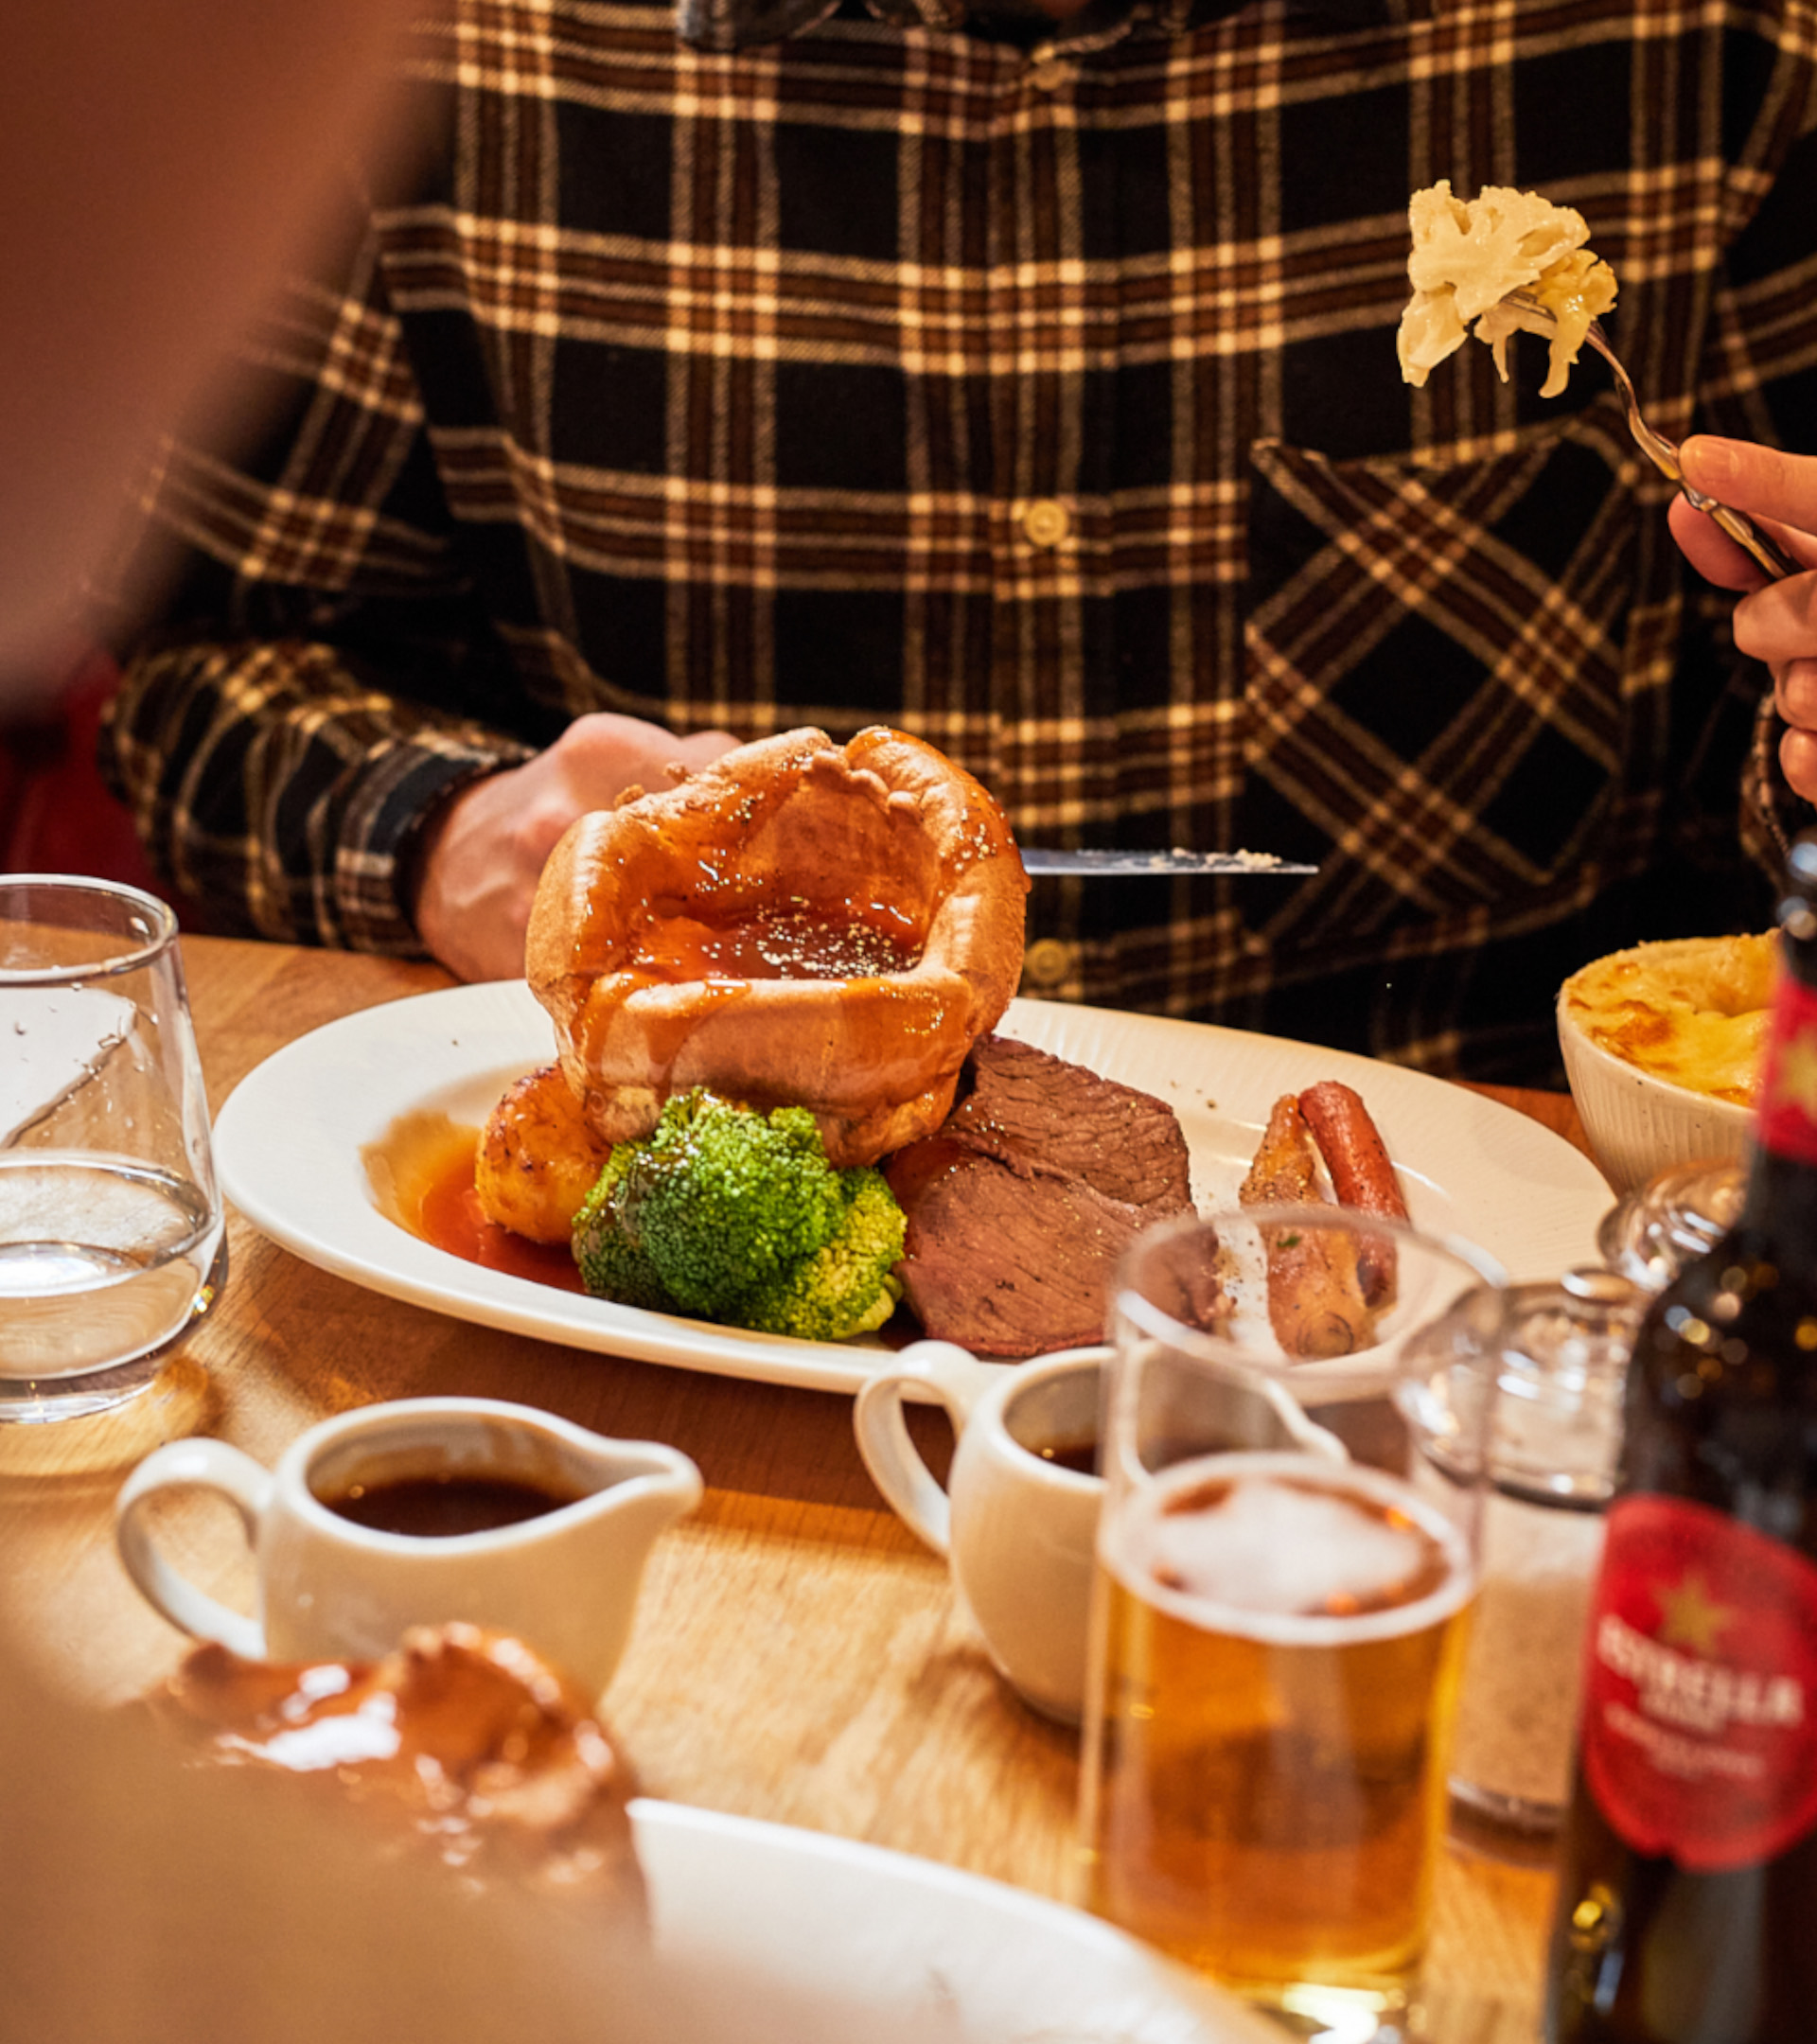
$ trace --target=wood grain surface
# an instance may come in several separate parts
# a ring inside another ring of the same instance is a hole
[[[592,1355],[459,1322],[369,1293],[306,1265],[230,1217],[231,1273],[220,1306],[150,1391],[112,1417],[0,1431],[0,1495],[9,1563],[0,1575],[0,1629],[55,1685],[76,1698],[112,1703],[138,1694],[174,1666],[185,1643],[137,1597],[111,1542],[111,1501],[131,1463],[162,1440],[205,1431],[269,1461],[318,1417],[378,1399],[440,1391],[507,1398],[547,1408],[608,1435],[667,1440],[695,1457],[707,1482],[704,1504],[656,1545],[630,1648],[605,1706],[647,1794],[870,1841],[1061,1897],[1069,1894],[1078,1738],[1028,1710],[996,1677],[939,1561],[882,1505],[856,1455],[848,1400]],[[1428,1978],[1434,2036],[1489,2044],[1532,2037],[1551,1885],[1546,1855],[1499,1836],[1453,1834],[1441,1871]],[[439,968],[232,941],[188,939],[184,950],[203,1064],[216,1109],[244,1073],[283,1044],[341,1014],[449,983]],[[162,1511],[160,1537],[199,1585],[244,1607],[250,1579],[238,1526],[225,1506],[184,1498]],[[1568,1099],[1485,1088],[1580,1144]],[[944,1421],[923,1414],[916,1428],[934,1455]]]

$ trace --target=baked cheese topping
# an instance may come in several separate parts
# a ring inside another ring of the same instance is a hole
[[[1776,937],[1770,935],[1683,940],[1646,944],[1596,960],[1564,982],[1565,1011],[1589,1040],[1619,1058],[1671,1084],[1743,1106],[1752,1105],[1769,1016],[1776,958]]]
[[[1413,243],[1407,268],[1414,290],[1399,329],[1398,351],[1404,380],[1421,386],[1432,369],[1459,347],[1471,330],[1491,346],[1498,373],[1507,381],[1506,343],[1516,330],[1531,331],[1550,341],[1550,364],[1542,396],[1561,394],[1592,321],[1614,306],[1617,289],[1612,269],[1586,248],[1590,231],[1581,215],[1529,192],[1489,185],[1474,200],[1459,201],[1443,180],[1413,196],[1408,209]],[[1552,322],[1503,302],[1516,289],[1531,293],[1553,316]]]

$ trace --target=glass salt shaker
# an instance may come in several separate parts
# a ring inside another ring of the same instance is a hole
[[[1671,1166],[1626,1196],[1606,1215],[1598,1229],[1597,1245],[1608,1266],[1651,1293],[1665,1288],[1685,1264],[1714,1245],[1738,1219],[1747,1176],[1744,1163],[1704,1161]]]
[[[1438,1479],[1458,1479],[1458,1443],[1481,1439],[1482,1569],[1455,1717],[1451,1788],[1460,1805],[1497,1823],[1537,1833],[1555,1828],[1567,1803],[1581,1676],[1582,1636],[1619,1454],[1626,1366],[1648,1293],[1619,1272],[1582,1268],[1556,1279],[1508,1287],[1500,1353],[1493,1364],[1462,1342],[1434,1348],[1434,1368],[1402,1405],[1421,1457]],[[1482,1431],[1483,1395],[1493,1395],[1488,1428]]]

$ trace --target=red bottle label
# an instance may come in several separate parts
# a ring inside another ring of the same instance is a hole
[[[1757,1139],[1773,1154],[1805,1163],[1817,1163],[1817,991],[1807,987],[1781,965],[1761,1067],[1757,1117]]]
[[[1581,1758],[1590,1789],[1612,1828],[1634,1850],[1700,1873],[1725,1871],[1774,1859],[1817,1824],[1817,1566],[1799,1553],[1700,1504],[1643,1493],[1613,1504],[1586,1646]]]

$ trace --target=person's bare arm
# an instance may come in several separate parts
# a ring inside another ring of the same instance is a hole
[[[578,717],[553,745],[524,764],[473,782],[451,796],[425,827],[415,860],[415,920],[419,936],[430,952],[464,980],[496,979],[520,977],[529,910],[542,865],[570,823],[586,812],[609,806],[626,787],[662,788],[671,784],[670,766],[694,771],[733,746],[730,733],[710,731],[680,739],[654,724],[608,713]]]
[[[1752,443],[1696,435],[1685,443],[1680,454],[1687,480],[1699,490],[1742,511],[1768,528],[1807,572],[1772,582],[1753,560],[1682,497],[1674,500],[1669,514],[1673,535],[1694,568],[1717,585],[1745,591],[1736,608],[1733,631],[1738,650],[1766,663],[1774,678],[1776,709],[1788,727],[1780,745],[1780,762],[1791,788],[1808,801],[1817,801],[1817,456],[1798,456]]]

